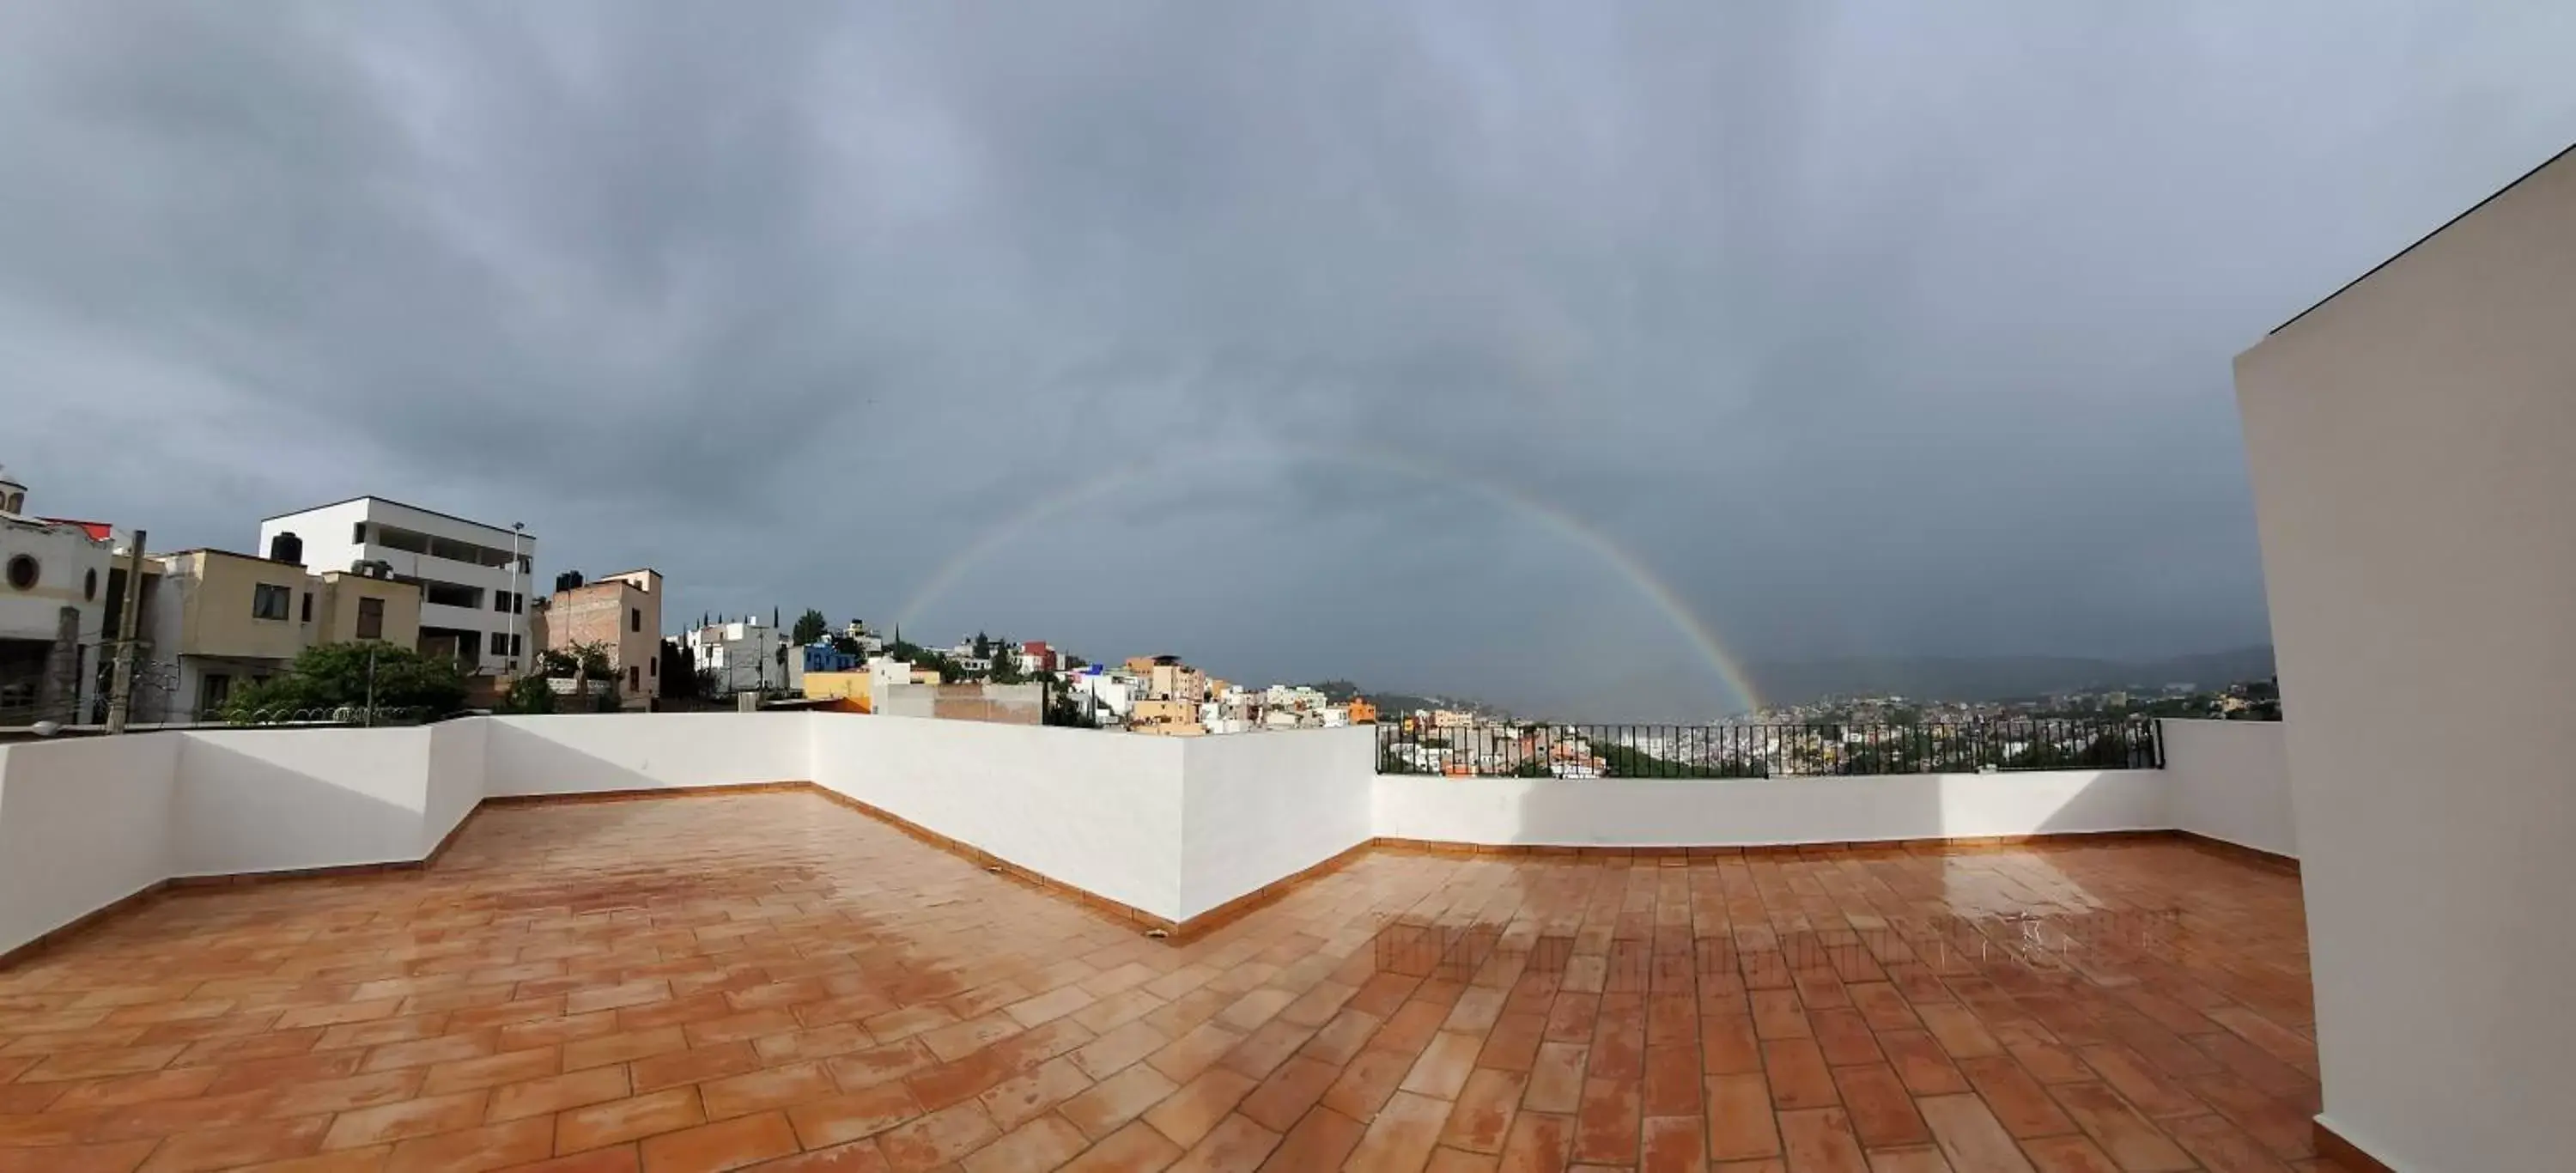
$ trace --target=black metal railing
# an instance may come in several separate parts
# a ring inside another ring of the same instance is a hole
[[[1377,725],[1378,773],[1488,777],[1707,779],[2162,767],[2162,748],[2155,721],[2124,718],[2031,718],[1962,723],[1892,724],[1629,725],[1498,722],[1442,727],[1386,722]]]

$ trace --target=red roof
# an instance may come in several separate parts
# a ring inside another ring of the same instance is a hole
[[[112,536],[112,526],[108,523],[49,517],[38,519],[53,524],[77,526],[85,531],[93,541],[110,541]]]

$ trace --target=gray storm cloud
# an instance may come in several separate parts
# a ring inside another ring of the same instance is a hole
[[[1235,679],[1345,677],[1590,715],[1691,718],[1731,706],[1693,625],[1737,659],[1977,653],[2154,656],[2263,642],[2267,627],[2227,361],[2265,331],[2576,137],[2576,7],[2557,5],[1436,4],[1369,2],[1236,5],[16,4],[0,22],[0,454],[51,510],[150,526],[158,545],[251,545],[258,516],[368,491],[532,527],[548,569],[663,568],[679,613],[781,609],[1047,638],[1096,657],[1173,649]]]

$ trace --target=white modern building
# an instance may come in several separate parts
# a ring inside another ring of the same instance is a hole
[[[1124,725],[1132,711],[1138,690],[1136,679],[1130,674],[1101,671],[1071,673],[1061,685],[1097,724],[1108,726]]]
[[[713,674],[718,694],[728,695],[747,691],[766,692],[789,688],[788,656],[789,633],[752,616],[738,620],[717,622],[685,632],[682,638],[694,656],[698,670]]]
[[[265,519],[261,524],[259,549],[272,550],[279,535],[291,534],[301,542],[301,561],[317,570],[351,571],[382,563],[397,580],[418,582],[423,592],[418,647],[424,653],[454,656],[474,671],[490,674],[515,672],[530,655],[525,601],[535,579],[536,538],[519,527],[490,525],[369,495]]]

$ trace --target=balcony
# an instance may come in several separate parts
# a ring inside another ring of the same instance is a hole
[[[1739,1160],[1821,1168],[2281,1168],[2310,1159],[2319,1100],[2307,961],[2277,724],[2170,723],[2160,769],[1672,780],[1382,776],[1369,727],[1185,740],[830,713],[475,718],[416,728],[198,731],[0,747],[0,1003],[0,1168],[236,1169],[310,1157],[364,1169],[963,1168],[1699,1168]]]

